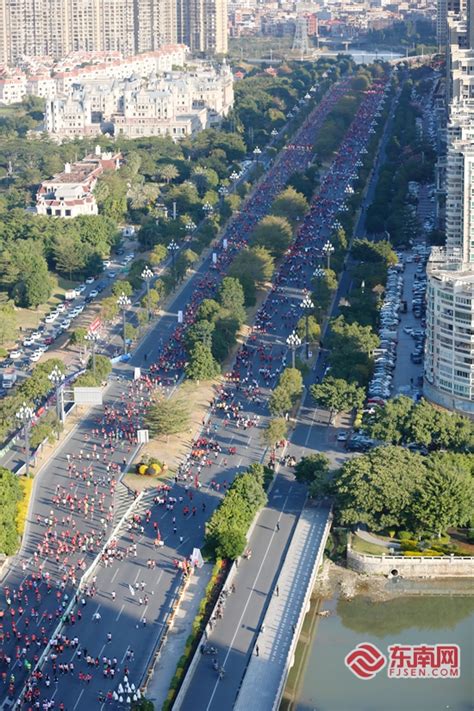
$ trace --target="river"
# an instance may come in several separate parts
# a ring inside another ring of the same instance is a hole
[[[398,597],[380,602],[360,594],[348,601],[337,595],[328,600],[323,600],[320,609],[329,611],[331,616],[321,617],[316,614],[321,601],[316,599],[306,619],[296,654],[296,663],[290,674],[285,697],[292,698],[293,703],[283,702],[282,708],[297,711],[470,711],[474,708],[474,687],[473,682],[474,600],[472,585],[465,580],[465,587],[457,595],[425,593]],[[360,680],[344,664],[345,656],[358,645],[367,642],[374,644],[386,656],[389,645],[456,644],[460,646],[461,673],[459,679],[389,679],[385,667],[371,680]],[[435,592],[446,593],[438,588]]]

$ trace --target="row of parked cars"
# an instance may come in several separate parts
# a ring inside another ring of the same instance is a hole
[[[380,326],[379,330],[380,344],[374,353],[374,373],[368,387],[368,404],[383,404],[390,395],[397,354],[398,332],[398,326],[400,318],[400,311],[402,307],[403,279],[402,272],[404,267],[402,262],[388,269],[384,301],[380,311]]]
[[[38,361],[41,357],[57,339],[85,309],[87,303],[93,300],[105,288],[105,284],[99,284],[84,298],[78,303],[77,301],[86,289],[86,285],[95,282],[92,277],[73,290],[75,294],[69,294],[69,299],[59,303],[55,307],[44,319],[35,330],[27,331],[21,344],[10,352],[8,361],[2,365],[14,365],[21,369],[27,369],[32,364]]]

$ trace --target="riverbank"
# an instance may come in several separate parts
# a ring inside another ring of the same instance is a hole
[[[349,698],[351,711],[380,711],[382,701],[384,711],[398,711],[401,707],[415,711],[469,711],[474,693],[470,672],[473,661],[474,597],[472,581],[460,579],[448,580],[407,580],[363,576],[326,559],[313,594],[310,607],[304,621],[295,654],[295,663],[290,672],[279,711],[347,711]],[[371,643],[386,653],[390,644],[458,644],[460,649],[461,678],[446,680],[417,679],[416,684],[411,680],[391,679],[383,672],[368,682],[362,682],[346,667],[344,660],[347,654],[362,642]]]
[[[330,599],[336,596],[349,600],[362,595],[369,598],[375,602],[381,602],[408,595],[463,595],[474,596],[474,587],[472,579],[458,578],[429,579],[418,579],[388,578],[381,576],[365,576],[326,559],[323,565],[322,571],[317,580],[313,593],[313,598]]]

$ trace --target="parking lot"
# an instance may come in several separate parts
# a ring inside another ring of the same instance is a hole
[[[405,330],[411,329],[415,332],[421,330],[421,319],[415,317],[412,309],[413,287],[416,279],[414,279],[419,262],[411,261],[406,262],[406,258],[413,259],[412,253],[406,253],[404,257],[405,263],[405,270],[403,274],[403,287],[402,298],[407,304],[407,313],[401,313],[398,328],[397,358],[393,375],[392,391],[393,395],[403,394],[413,396],[421,392],[421,388],[423,369],[423,363],[414,363],[411,357],[415,347],[415,338]]]

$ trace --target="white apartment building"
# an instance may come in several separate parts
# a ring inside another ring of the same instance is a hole
[[[449,118],[446,129],[447,147],[445,166],[444,190],[446,198],[446,248],[433,250],[427,268],[428,281],[427,294],[427,320],[424,369],[424,394],[431,401],[446,408],[460,412],[474,418],[474,99],[473,95],[474,57],[473,48],[462,49],[456,42],[448,46],[448,80]],[[471,31],[468,24],[466,36],[470,37]]]
[[[474,264],[474,142],[472,138],[472,121],[469,127],[471,134],[471,139],[453,138],[448,147],[446,166],[446,246],[447,256],[452,262],[456,261],[459,265],[466,264]]]
[[[446,408],[474,417],[474,270],[469,267],[459,269],[455,264],[451,269],[445,252],[439,249],[434,251],[428,265],[427,316],[427,337],[425,349],[424,380],[424,395],[430,400]]]
[[[123,80],[91,81],[72,85],[70,90],[46,102],[45,125],[47,131],[59,139],[97,135],[103,131],[130,138],[161,135],[169,135],[177,139],[219,124],[233,105],[233,77],[229,67],[224,64],[218,69],[204,62],[196,62],[188,69],[152,74],[144,79],[135,75]]]

